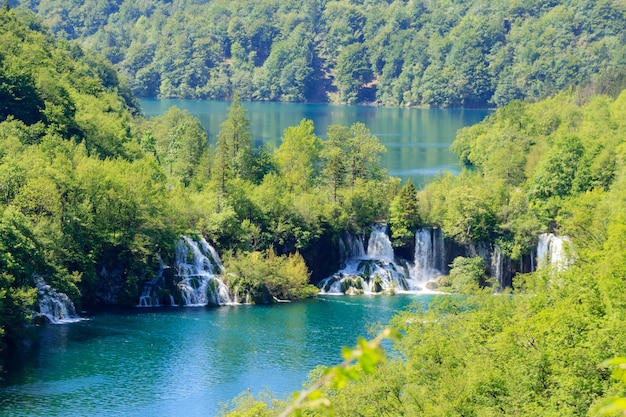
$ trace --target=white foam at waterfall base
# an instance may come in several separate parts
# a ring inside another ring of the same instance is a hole
[[[433,230],[428,229],[419,236],[429,234],[427,239],[416,238],[416,253],[415,266],[406,261],[396,260],[392,246],[386,231],[387,227],[384,223],[373,226],[368,242],[367,253],[362,249],[364,246],[361,238],[346,234],[339,243],[343,254],[347,253],[351,255],[344,263],[344,267],[336,273],[320,282],[319,286],[321,294],[369,294],[392,293],[411,293],[432,292],[427,290],[425,284],[441,274],[436,269],[442,247],[437,238],[432,237]]]
[[[47,321],[52,324],[59,324],[76,322],[82,320],[76,313],[75,306],[66,294],[58,292],[44,281],[42,277],[35,277],[39,308],[39,315],[46,318]]]
[[[229,288],[218,276],[223,273],[223,266],[216,250],[201,237],[197,242],[188,237],[183,236],[177,245],[176,254],[177,286],[181,294],[184,306],[205,306],[209,304],[218,305],[232,304]]]

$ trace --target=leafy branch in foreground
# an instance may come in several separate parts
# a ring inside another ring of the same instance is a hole
[[[398,340],[400,335],[397,331],[386,328],[370,342],[359,336],[356,348],[352,349],[344,347],[342,353],[344,360],[340,365],[327,369],[322,378],[307,389],[295,394],[295,399],[278,417],[286,417],[294,413],[298,416],[302,415],[300,410],[306,408],[331,407],[331,401],[323,395],[322,388],[326,387],[334,389],[341,389],[350,381],[358,381],[361,371],[367,374],[371,374],[385,357],[385,353],[381,343],[386,339]]]
[[[626,415],[626,397],[614,397],[604,399],[595,406],[592,411],[600,415],[612,415],[619,413]],[[612,368],[611,376],[626,385],[626,357],[616,357],[602,362],[601,367],[604,368]]]

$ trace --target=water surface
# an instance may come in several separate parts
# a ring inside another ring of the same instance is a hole
[[[268,389],[282,397],[299,389],[310,371],[318,365],[335,365],[341,361],[340,350],[342,346],[354,346],[357,335],[368,336],[367,329],[374,323],[386,323],[393,314],[414,302],[428,303],[433,297],[425,295],[399,295],[395,296],[323,297],[299,303],[264,306],[228,306],[216,308],[177,307],[160,309],[140,308],[99,312],[88,316],[89,320],[71,324],[45,326],[35,330],[35,339],[22,345],[18,352],[12,352],[4,365],[5,370],[0,381],[0,415],[13,416],[213,416],[219,411],[219,404],[248,389],[255,394]]]
[[[372,133],[377,136],[387,149],[387,153],[382,157],[381,164],[391,175],[400,177],[405,180],[409,177],[417,186],[422,186],[431,180],[433,176],[443,171],[457,173],[459,169],[458,159],[449,149],[458,129],[481,122],[491,111],[483,109],[428,109],[296,103],[242,102],[251,123],[251,130],[257,146],[263,143],[279,146],[284,131],[287,127],[297,125],[304,118],[313,120],[317,135],[324,139],[329,125],[338,124],[349,126],[357,122],[365,123]],[[199,118],[209,135],[210,142],[214,144],[222,122],[226,119],[230,102],[174,99],[142,99],[140,103],[146,116],[151,116],[165,113],[172,105],[186,110]]]

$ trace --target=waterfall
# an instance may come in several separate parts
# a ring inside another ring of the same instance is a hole
[[[490,267],[491,271],[491,275],[495,278],[497,283],[498,283],[499,289],[504,289],[508,287],[512,287],[512,275],[510,265],[511,259],[507,256],[502,254],[502,250],[500,246],[496,244],[494,247],[493,252],[491,256],[491,263]]]
[[[353,236],[347,232],[342,234],[339,240],[339,246],[340,256],[341,262],[345,264],[345,262],[351,259],[362,259],[366,257],[366,255],[362,238]]]
[[[537,269],[542,269],[551,268],[558,271],[561,270],[566,269],[571,262],[571,259],[568,255],[570,241],[568,237],[560,237],[550,233],[544,233],[539,236],[537,248],[537,261],[536,263]]]
[[[177,244],[175,260],[178,280],[176,284],[180,291],[185,306],[202,306],[210,304],[217,305],[232,304],[228,287],[218,276],[223,273],[223,266],[216,250],[202,238],[198,241],[195,241],[184,235]]]
[[[436,270],[439,265],[444,263],[442,255],[443,249],[443,239],[440,232],[427,230],[429,238],[416,243],[416,256],[415,263],[420,263],[419,268],[409,262],[396,258],[387,231],[387,224],[374,224],[369,237],[366,253],[361,240],[355,239],[348,240],[343,237],[340,241],[342,256],[347,256],[343,268],[331,276],[319,282],[320,292],[324,294],[371,294],[424,291],[424,284],[441,273]],[[423,246],[427,240],[430,249],[417,249],[417,245]],[[418,269],[429,273],[415,273]],[[421,255],[424,250],[430,255]],[[418,262],[418,252],[420,253]]]
[[[160,301],[159,293],[163,284],[163,275],[165,270],[170,268],[166,265],[165,265],[160,261],[161,265],[156,278],[152,280],[145,283],[140,297],[138,307],[157,307],[161,306]],[[176,305],[173,298],[170,293],[170,305]]]
[[[371,259],[376,259],[383,260],[387,262],[393,262],[394,258],[394,252],[389,238],[386,232],[387,224],[377,224],[372,227],[372,231],[368,242],[367,257]]]
[[[175,263],[173,268],[163,263],[159,257],[160,267],[156,277],[152,280],[145,282],[138,304],[139,307],[158,307],[164,305],[177,306],[176,299],[184,306],[197,306],[233,304],[229,289],[220,278],[224,271],[223,265],[215,248],[202,238],[195,240],[183,235],[176,244]]]
[[[49,323],[56,324],[75,322],[82,320],[76,313],[74,305],[66,294],[57,292],[54,288],[44,282],[43,278],[36,276],[35,280],[37,291],[39,310],[39,316],[44,317]]]
[[[415,266],[413,271],[413,275],[418,282],[427,282],[432,280],[443,274],[445,266],[445,252],[443,235],[439,229],[421,229],[416,232],[415,241]]]

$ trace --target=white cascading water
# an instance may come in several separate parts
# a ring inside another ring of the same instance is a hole
[[[416,232],[415,241],[415,266],[413,272],[414,279],[421,283],[425,283],[435,279],[442,274],[442,270],[445,264],[445,255],[443,235],[439,229],[421,229]]]
[[[145,283],[140,297],[138,307],[157,307],[161,306],[159,298],[159,294],[160,286],[163,282],[163,275],[165,270],[170,268],[161,262],[161,266],[157,274],[157,277],[154,279]],[[170,305],[175,306],[174,297],[170,294]]]
[[[565,236],[556,236],[551,233],[544,233],[539,235],[539,238],[537,248],[537,269],[542,269],[551,268],[558,271],[566,269],[571,262],[571,258],[568,255],[569,247],[569,238]]]
[[[209,304],[218,305],[232,304],[228,287],[218,276],[223,273],[223,266],[216,250],[202,238],[197,242],[184,235],[176,246],[176,267],[178,280],[177,285],[180,290],[184,306],[204,306]]]
[[[339,244],[340,258],[343,265],[348,261],[352,259],[363,259],[367,256],[364,247],[362,238],[356,238],[346,232],[342,234],[339,240]]]
[[[443,239],[439,231],[426,230],[419,237],[428,235],[428,238],[420,239],[416,238],[415,262],[419,267],[395,259],[393,248],[386,231],[386,224],[375,224],[372,228],[367,247],[367,252],[365,252],[362,239],[348,235],[343,237],[340,246],[342,257],[347,256],[343,268],[332,276],[321,281],[319,285],[323,294],[371,294],[405,292],[417,292],[425,290],[424,284],[441,274],[436,269],[438,263],[442,263]]]
[[[512,287],[512,281],[510,269],[510,258],[503,254],[500,246],[496,244],[491,255],[491,274],[496,280],[500,289],[504,289],[508,287]]]
[[[377,224],[373,226],[368,242],[367,257],[370,259],[375,259],[391,263],[394,261],[395,256],[391,242],[386,232],[387,224]]]
[[[39,277],[35,277],[39,308],[39,315],[45,318],[49,323],[56,324],[68,323],[80,321],[81,319],[76,313],[75,306],[66,294],[57,292],[54,288],[44,282],[43,278]]]
[[[224,305],[233,304],[229,289],[219,276],[223,274],[223,266],[216,250],[204,239],[195,240],[183,235],[176,245],[174,273],[174,287],[166,287],[164,273],[171,268],[159,261],[161,265],[157,276],[152,280],[145,283],[138,303],[138,307],[158,307],[163,305],[176,306],[175,296],[171,292],[180,293],[181,305],[189,306]]]

